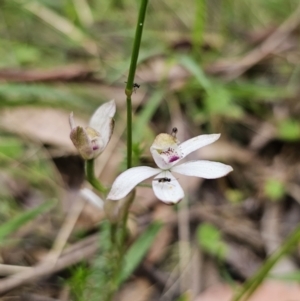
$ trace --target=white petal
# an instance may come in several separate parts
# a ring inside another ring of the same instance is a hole
[[[111,100],[111,101],[105,103],[100,106],[94,113],[90,120],[89,125],[91,127],[95,129],[99,132],[101,133],[102,131],[102,126],[103,120],[108,119],[110,119],[114,117],[116,111],[116,107],[115,100]]]
[[[105,148],[108,143],[112,134],[114,125],[113,118],[115,114],[116,110],[116,105],[114,100],[105,103],[98,108],[93,115],[89,123],[89,126],[99,132],[101,136],[102,142]]]
[[[201,177],[207,179],[213,179],[225,176],[227,174],[233,170],[231,166],[223,164],[222,163],[209,161],[200,160],[198,161],[190,161],[179,165],[174,167],[172,167],[171,171],[179,173],[184,175]]]
[[[97,195],[91,190],[86,188],[82,189],[80,191],[81,196],[87,201],[99,208],[99,209],[103,209],[104,203],[104,201]]]
[[[200,148],[210,144],[214,142],[219,139],[220,135],[221,134],[211,134],[209,135],[200,135],[196,137],[190,139],[180,144],[180,146],[183,157],[185,157],[192,152]]]
[[[138,184],[146,179],[151,177],[159,173],[162,170],[144,166],[139,166],[141,167],[134,167],[127,170],[118,176],[114,182],[110,191],[107,197],[107,199],[116,200],[122,199]]]
[[[176,179],[171,173],[167,171],[164,171],[161,173],[153,179],[152,184],[153,189],[155,194],[157,198],[164,202],[168,204],[175,204],[179,202],[184,196],[184,192]],[[168,179],[171,181],[166,181],[166,179]]]

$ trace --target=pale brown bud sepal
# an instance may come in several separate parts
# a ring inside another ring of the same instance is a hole
[[[113,118],[116,111],[115,100],[110,101],[105,103],[98,108],[92,116],[88,126],[84,128],[80,126],[76,126],[73,117],[73,113],[70,114],[69,121],[71,128],[70,138],[82,157],[86,160],[93,159],[97,157],[103,152],[107,145],[111,137],[113,130],[114,126],[114,122]]]

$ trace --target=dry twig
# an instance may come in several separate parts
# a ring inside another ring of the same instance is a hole
[[[253,226],[255,225],[243,216],[243,222],[239,219],[232,212],[232,216],[228,217],[222,211],[211,206],[204,206],[194,206],[191,208],[189,213],[191,222],[195,221],[200,220],[212,223],[217,227],[224,233],[233,237],[239,241],[241,241],[251,246],[258,252],[264,251],[264,244],[259,231]],[[177,216],[172,214],[165,222],[170,224],[177,225]]]
[[[26,284],[31,283],[43,277],[48,276],[59,271],[64,269],[85,259],[87,259],[95,253],[98,247],[97,239],[94,236],[92,240],[90,237],[68,248],[57,261],[55,265],[50,262],[43,262],[39,264],[34,267],[32,267],[30,271],[26,270],[18,273],[10,277],[4,279],[0,281],[0,294],[3,294],[13,289]],[[80,245],[80,248],[77,246]]]
[[[60,231],[57,236],[53,246],[51,250],[45,259],[45,261],[50,262],[54,265],[60,256],[66,244],[68,239],[72,232],[78,219],[78,218],[82,211],[85,204],[85,202],[80,200],[79,201],[76,197],[74,198],[72,206],[65,219],[65,221],[60,230]]]

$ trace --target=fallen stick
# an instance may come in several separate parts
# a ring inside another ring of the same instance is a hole
[[[236,239],[251,246],[258,252],[264,252],[264,244],[262,239],[260,233],[248,219],[244,218],[242,225],[239,219],[232,219],[233,216],[229,217],[223,212],[211,206],[193,206],[189,213],[191,222],[200,220],[205,221],[211,223],[220,229],[220,231],[235,238]],[[177,225],[177,217],[175,214],[170,216],[164,221],[172,225]]]
[[[44,260],[44,261],[49,262],[50,260],[54,266],[56,262],[61,255],[66,244],[74,228],[79,216],[84,208],[85,202],[76,198],[74,203],[72,205],[70,210],[69,210],[64,222],[55,240],[52,248],[49,252]]]
[[[76,248],[76,244],[68,248],[63,254],[57,261],[55,265],[51,262],[43,262],[33,267],[28,270],[22,271],[10,277],[4,279],[0,281],[0,295],[2,295],[13,289],[26,284],[30,283],[39,279],[57,272],[77,263],[92,256],[96,252],[98,248],[98,244],[97,240],[91,240],[89,237],[87,240],[88,244],[79,249]],[[68,249],[73,248],[73,250],[71,253]],[[78,244],[82,244],[82,241],[78,243]]]
[[[26,272],[31,270],[31,267],[21,266],[14,265],[0,264],[0,276],[6,276],[11,275],[25,271],[27,271]]]
[[[24,301],[60,301],[60,300],[44,296],[35,294],[27,293],[23,294],[22,293],[21,300]]]

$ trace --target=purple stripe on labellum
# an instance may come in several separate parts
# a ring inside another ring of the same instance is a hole
[[[172,155],[170,159],[169,157],[169,163],[171,163],[178,160],[179,159],[181,158],[177,155],[173,155],[173,157]]]
[[[181,157],[178,153],[174,148],[169,147],[169,148],[161,153],[161,155],[163,155],[167,157],[167,159],[166,157],[168,163],[171,163],[176,161],[180,159]]]

